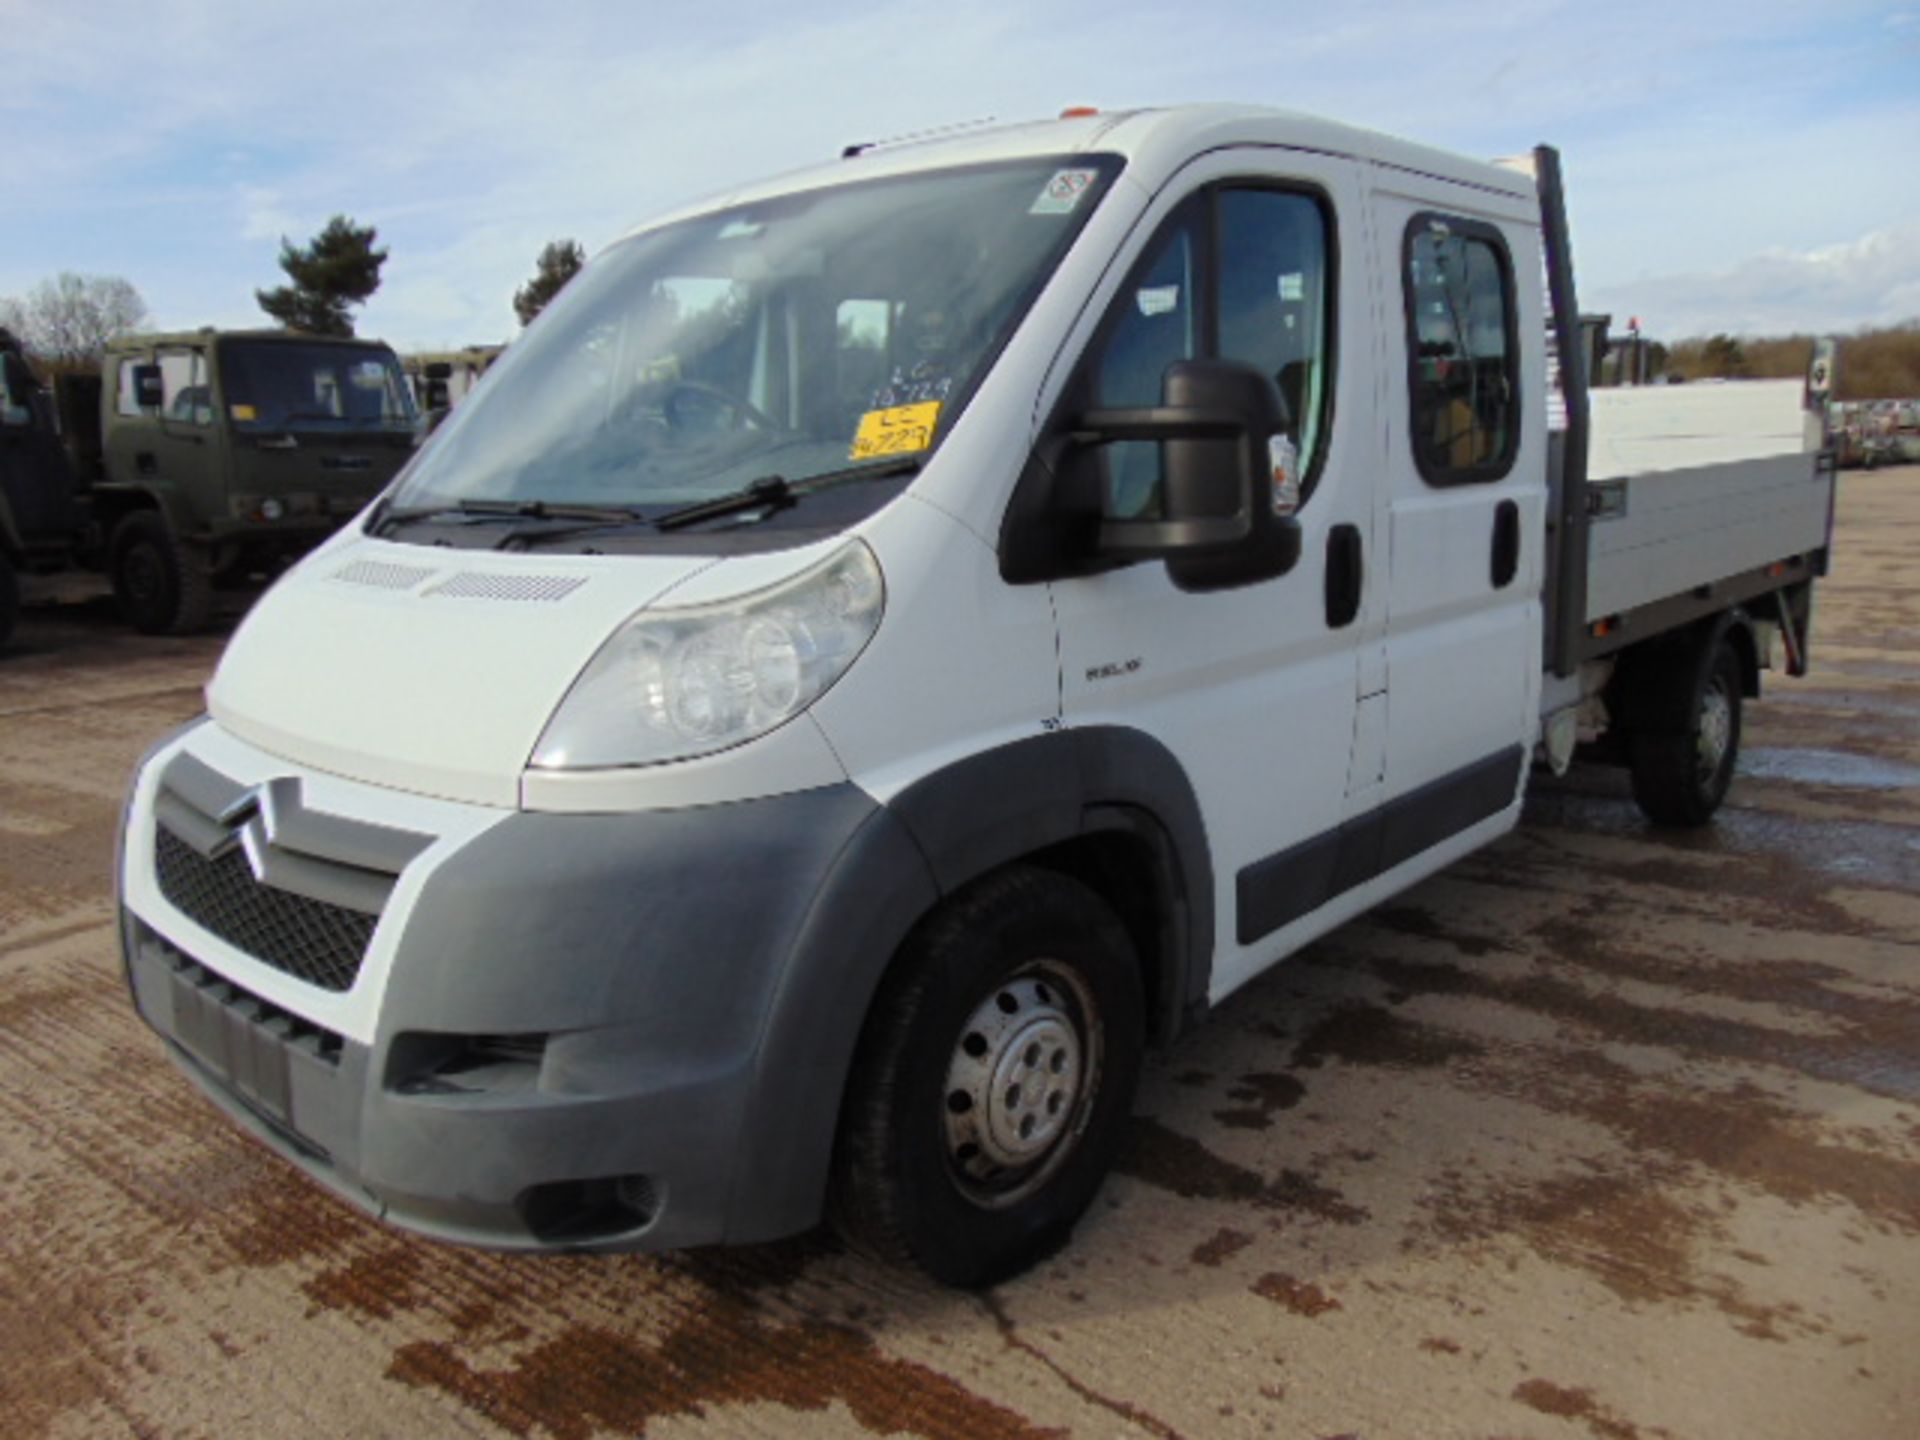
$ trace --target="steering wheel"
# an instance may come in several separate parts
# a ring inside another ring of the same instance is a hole
[[[683,407],[684,401],[690,396],[717,403],[755,428],[772,431],[786,429],[780,422],[750,402],[717,386],[700,381],[682,380],[672,383],[661,403],[661,413],[669,425],[678,428],[686,427],[691,417]]]

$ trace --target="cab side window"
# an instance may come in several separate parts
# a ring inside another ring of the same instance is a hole
[[[1310,466],[1323,430],[1330,376],[1331,268],[1328,255],[1328,220],[1319,202],[1304,193],[1268,190],[1226,190],[1218,196],[1218,352],[1222,358],[1249,363],[1274,379],[1286,404],[1290,434],[1304,463]]]
[[[115,413],[120,416],[137,418],[143,413],[139,405],[135,374],[137,367],[151,362],[151,356],[128,356],[119,361],[115,390]]]
[[[11,428],[23,428],[31,425],[33,418],[31,402],[35,387],[23,361],[11,352],[0,353],[0,426]]]
[[[1122,292],[1092,374],[1093,404],[1102,408],[1151,407],[1161,403],[1163,374],[1173,363],[1200,355],[1199,312],[1196,278],[1199,245],[1196,209],[1166,232]],[[1155,442],[1129,441],[1106,446],[1107,513],[1121,518],[1152,518],[1161,515],[1159,450]]]
[[[1215,357],[1248,363],[1274,380],[1286,405],[1289,431],[1303,462],[1310,491],[1330,412],[1334,285],[1331,211],[1317,195],[1299,189],[1232,184],[1209,188],[1175,213],[1121,292],[1091,355],[1088,404],[1099,408],[1159,405],[1166,369],[1180,359]],[[1117,518],[1157,518],[1163,514],[1159,446],[1149,441],[1105,445],[1106,513]]]
[[[161,350],[158,359],[161,372],[163,392],[161,414],[173,423],[203,426],[212,424],[212,401],[204,352],[197,350]]]
[[[1410,223],[1405,249],[1409,360],[1410,438],[1416,464],[1428,483],[1442,485],[1498,480],[1510,470],[1517,445],[1520,419],[1512,267],[1504,241],[1493,227],[1470,221],[1421,214]]]

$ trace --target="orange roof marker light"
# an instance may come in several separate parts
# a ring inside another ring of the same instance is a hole
[[[1062,119],[1081,118],[1095,116],[1100,113],[1098,107],[1090,106],[1070,106],[1061,111],[1058,118]]]

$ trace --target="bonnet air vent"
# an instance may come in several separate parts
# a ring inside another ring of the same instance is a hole
[[[558,602],[585,583],[585,578],[559,575],[505,574],[460,572],[425,592],[425,596],[452,599],[476,599],[515,602]]]
[[[431,569],[399,564],[365,560],[351,562],[327,577],[338,582],[392,590],[410,589],[436,572]]]

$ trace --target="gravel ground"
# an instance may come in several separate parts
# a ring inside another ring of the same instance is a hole
[[[1843,477],[1836,575],[1821,588],[1813,678],[1778,682],[1748,715],[1747,758],[1721,821],[1699,836],[1650,833],[1612,771],[1541,785],[1518,833],[1318,945],[1232,999],[1148,1073],[1128,1157],[1068,1249],[1037,1272],[982,1296],[945,1293],[842,1252],[829,1238],[666,1257],[515,1258],[435,1247],[367,1222],[216,1118],[134,1017],[116,971],[109,876],[119,796],[133,760],[154,736],[195,711],[221,639],[146,640],[123,633],[98,599],[34,607],[0,669],[0,1413],[8,1435],[795,1435],[1475,1437],[1902,1437],[1920,1429],[1920,773],[1920,468]]]

